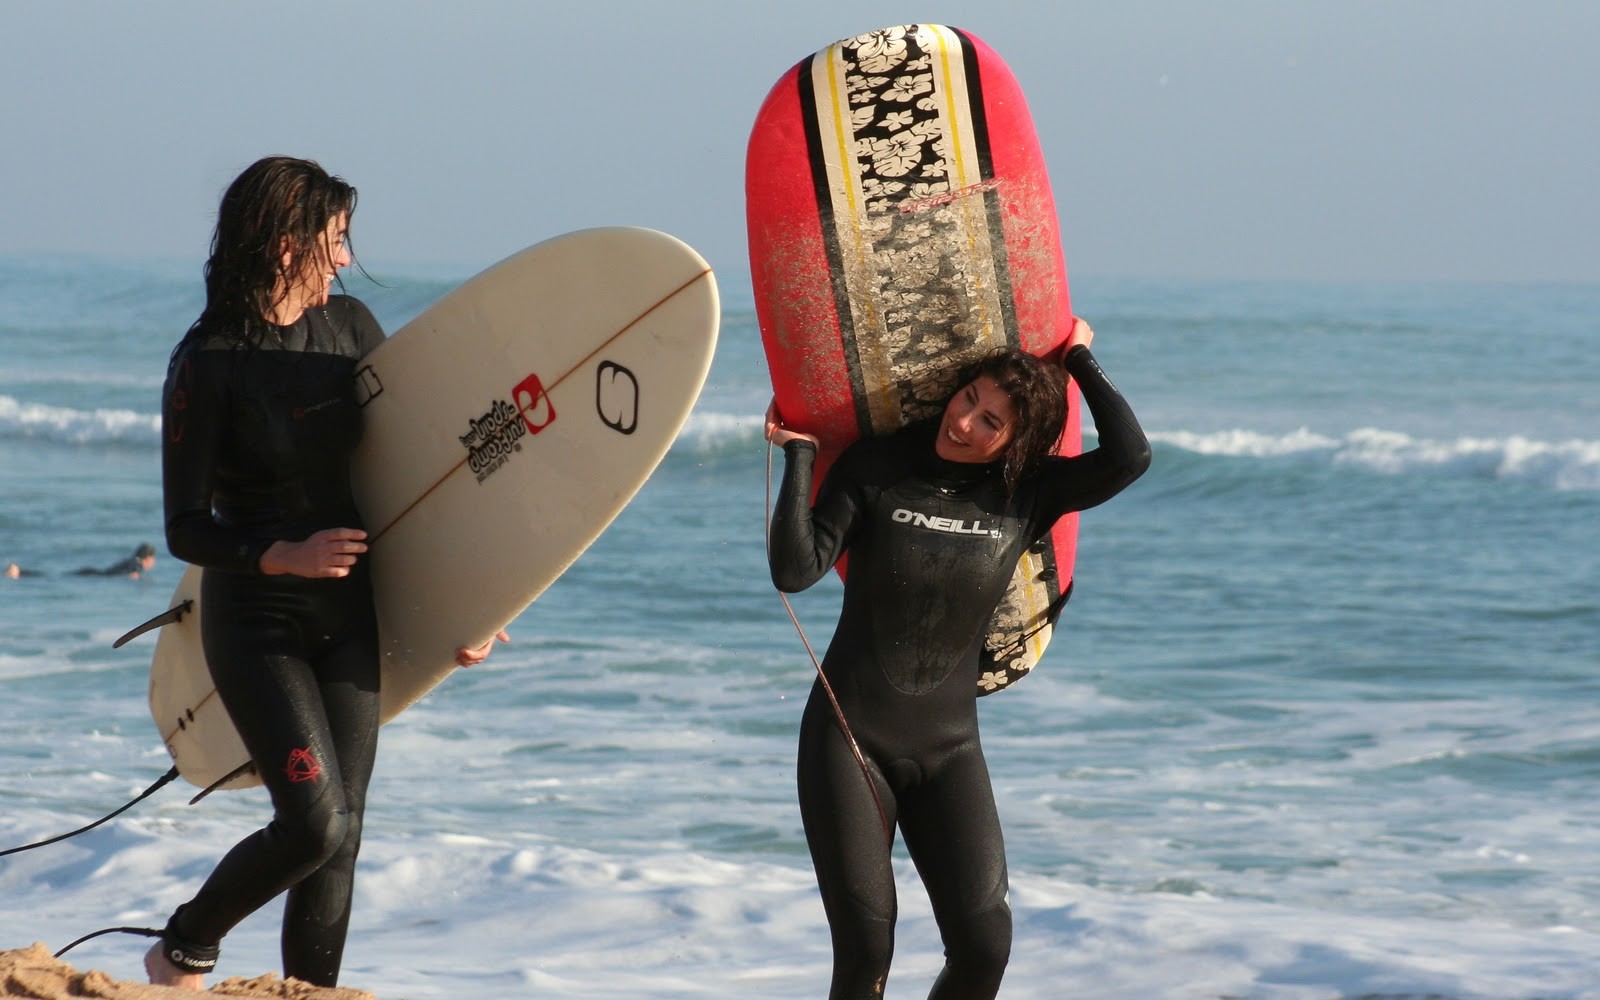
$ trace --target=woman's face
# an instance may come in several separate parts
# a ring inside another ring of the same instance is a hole
[[[1014,437],[1016,413],[1012,399],[988,376],[981,376],[961,389],[951,400],[942,417],[935,445],[938,457],[951,461],[971,463],[985,463],[997,460],[1003,455]]]
[[[291,293],[298,297],[301,308],[312,308],[326,304],[331,294],[331,288],[337,271],[352,263],[347,243],[349,220],[348,213],[341,212],[333,218],[318,239],[316,250],[298,262],[296,283]],[[294,269],[296,262],[286,252],[286,266]]]

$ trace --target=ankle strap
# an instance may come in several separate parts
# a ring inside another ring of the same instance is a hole
[[[161,934],[162,951],[165,958],[174,965],[186,972],[203,974],[211,972],[216,965],[220,954],[220,946],[204,946],[196,945],[179,937],[173,928],[173,921],[169,920],[168,924]]]

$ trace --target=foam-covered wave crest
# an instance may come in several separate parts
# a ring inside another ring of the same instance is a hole
[[[1302,458],[1392,475],[1425,474],[1528,482],[1565,490],[1600,490],[1600,441],[1540,442],[1516,434],[1502,438],[1463,437],[1452,440],[1437,440],[1373,428],[1358,429],[1338,437],[1319,434],[1304,428],[1285,434],[1271,434],[1239,429],[1205,433],[1181,431],[1152,433],[1151,440],[1201,455],[1266,459]]]
[[[101,409],[85,410],[22,402],[12,397],[0,395],[0,437],[31,438],[66,444],[108,444],[158,447],[160,442],[160,416],[123,409]]]
[[[764,420],[762,414],[735,414],[723,412],[702,412],[698,410],[691,414],[679,433],[677,446],[696,454],[706,455],[757,447],[764,436]]]

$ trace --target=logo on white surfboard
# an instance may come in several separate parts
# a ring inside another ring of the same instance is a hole
[[[522,439],[531,434],[538,434],[554,421],[556,414],[547,392],[537,374],[531,374],[513,388],[510,400],[497,399],[478,417],[468,419],[468,431],[458,438],[468,453],[468,466],[480,484],[507,463],[513,454],[520,452]]]
[[[606,359],[596,368],[596,411],[603,424],[624,435],[631,435],[637,429],[639,412],[639,384],[637,378],[628,368]]]

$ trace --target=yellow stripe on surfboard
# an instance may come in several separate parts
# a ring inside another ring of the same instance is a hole
[[[854,330],[854,360],[862,381],[869,421],[876,433],[891,431],[905,422],[902,406],[903,376],[896,369],[887,345],[890,333],[879,292],[894,288],[896,275],[882,251],[872,243],[873,227],[861,174],[851,97],[855,88],[846,60],[846,49],[858,39],[846,39],[821,52],[811,71],[820,134],[830,145],[822,159],[833,201],[832,224],[846,286],[850,321]],[[931,57],[928,69],[939,129],[948,149],[944,177],[946,192],[975,192],[982,174],[961,53],[962,39],[952,31],[934,26],[921,26],[906,40]],[[984,347],[1003,345],[1006,337],[996,269],[985,198],[960,196],[949,201],[957,221],[945,224],[946,254],[953,252],[970,283],[963,319],[973,326],[973,340]]]

